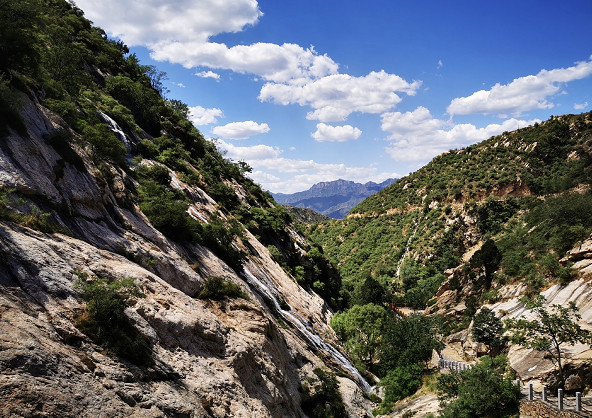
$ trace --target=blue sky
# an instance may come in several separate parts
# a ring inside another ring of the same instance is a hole
[[[181,100],[192,109],[192,121],[207,138],[214,138],[229,159],[246,161],[253,169],[251,177],[269,191],[289,193],[304,190],[316,182],[342,179],[365,182],[406,175],[446,150],[463,147],[500,133],[547,119],[552,115],[590,111],[592,107],[592,4],[591,0],[477,1],[315,0],[278,1],[258,0],[75,0],[87,17],[113,37],[122,39],[141,60],[167,73],[168,98]]]

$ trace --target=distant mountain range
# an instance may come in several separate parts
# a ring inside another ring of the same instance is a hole
[[[311,209],[324,215],[336,219],[344,219],[348,212],[366,198],[394,183],[398,179],[388,179],[380,183],[370,182],[363,184],[340,179],[335,181],[317,183],[308,190],[291,194],[284,194],[282,193],[272,194],[277,203],[293,206],[299,208],[306,208]]]

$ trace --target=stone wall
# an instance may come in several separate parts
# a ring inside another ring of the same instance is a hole
[[[585,416],[573,411],[559,411],[550,405],[538,400],[533,401],[522,401],[520,405],[520,418],[580,418]]]

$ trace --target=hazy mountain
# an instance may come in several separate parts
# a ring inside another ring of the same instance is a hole
[[[397,179],[388,179],[380,183],[370,182],[363,184],[340,179],[334,181],[317,183],[308,190],[291,194],[285,194],[281,193],[273,194],[274,199],[279,203],[300,208],[306,208],[311,209],[324,215],[336,219],[343,219],[351,209],[368,197],[394,183]]]

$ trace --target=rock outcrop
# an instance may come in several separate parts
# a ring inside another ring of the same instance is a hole
[[[16,190],[24,205],[44,214],[63,233],[45,233],[6,220],[0,222],[0,416],[143,416],[286,417],[303,416],[301,382],[315,378],[313,370],[328,364],[337,369],[341,367],[329,354],[313,347],[297,327],[283,320],[259,290],[248,285],[241,271],[236,272],[204,246],[174,243],[153,228],[130,198],[135,182],[122,169],[109,167],[109,180],[96,168],[83,150],[73,146],[79,160],[75,163],[65,160],[46,138],[58,130],[68,128],[63,121],[32,99],[23,96],[23,116],[28,130],[24,135],[12,132],[0,142],[0,188]],[[83,273],[89,277],[132,277],[145,296],[125,311],[128,319],[148,342],[153,364],[141,367],[109,354],[74,326],[84,304],[73,284]],[[316,337],[330,342],[334,336],[327,322],[332,314],[320,297],[303,289],[273,260],[267,249],[250,233],[234,244],[248,249],[247,269],[289,305],[291,314],[299,318]],[[246,294],[248,299],[203,300],[196,298],[208,278],[217,276],[236,283]],[[206,221],[217,210],[216,203],[200,189],[189,187],[172,175],[173,185],[192,198],[191,215]],[[350,409],[367,412],[368,404],[352,379],[341,379]]]

